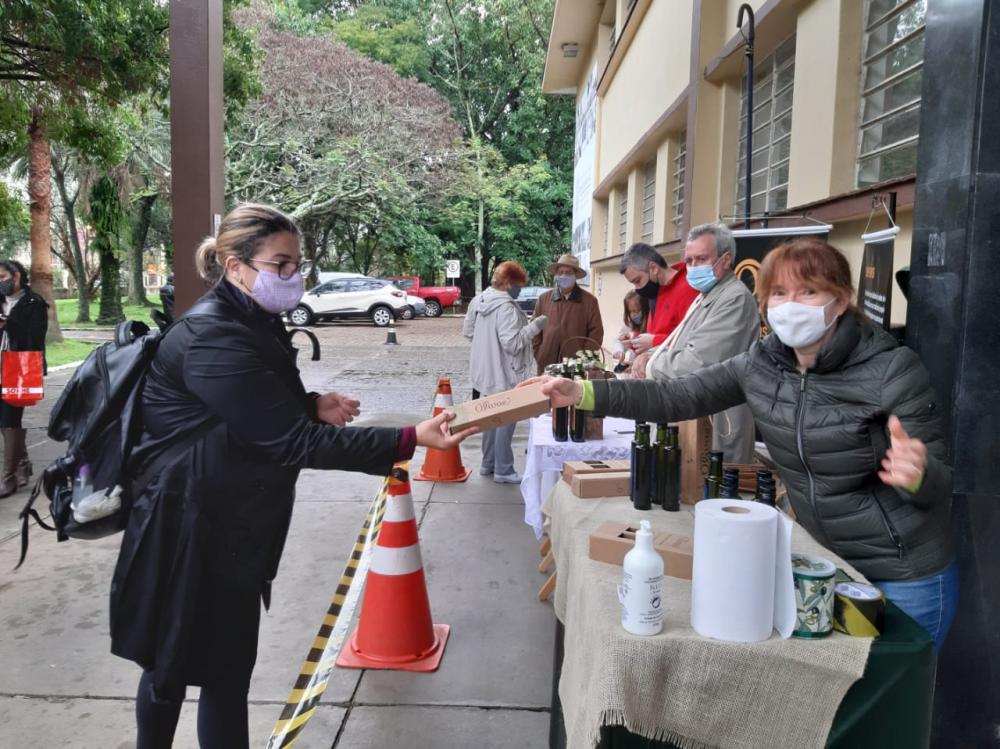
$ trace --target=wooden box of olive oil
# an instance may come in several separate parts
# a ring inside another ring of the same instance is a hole
[[[478,427],[483,431],[537,416],[550,411],[549,397],[541,393],[541,382],[531,385],[517,388],[458,404],[448,409],[456,414],[456,418],[448,424],[452,434],[471,427]]]

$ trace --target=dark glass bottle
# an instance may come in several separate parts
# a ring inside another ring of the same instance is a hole
[[[631,480],[632,490],[631,496],[634,508],[638,510],[651,510],[651,489],[650,482],[651,474],[652,452],[649,437],[649,425],[645,423],[639,423],[636,427],[636,434],[632,446],[633,455]]]
[[[723,472],[723,453],[720,451],[711,451],[709,454],[709,470],[705,485],[705,497],[710,499],[715,498],[719,498],[722,484]]]
[[[761,490],[762,484],[765,484],[769,482],[773,485],[773,476],[770,470],[763,469],[757,471],[756,478],[755,498],[759,498],[761,494]]]
[[[720,496],[724,498],[740,498],[739,487],[739,469],[732,467],[725,467],[724,472]]]
[[[761,485],[760,491],[756,499],[760,503],[773,507],[776,505],[776,489],[774,483],[765,483]]]
[[[653,451],[651,482],[652,503],[662,505],[662,497],[665,491],[665,460],[667,440],[667,426],[664,422],[657,425],[655,442],[652,447]]]
[[[679,429],[677,425],[668,425],[667,430],[667,441],[664,452],[664,464],[663,491],[659,502],[665,511],[679,511],[680,497],[681,463],[681,450],[679,444]]]
[[[555,409],[555,440],[559,442],[566,442],[569,438],[570,416],[570,407],[560,407]],[[565,377],[573,377],[565,361],[560,370],[560,376]]]
[[[585,433],[587,414],[585,410],[579,409],[572,407],[570,413],[570,437],[572,441],[580,443],[585,441]],[[576,360],[573,375],[574,379],[582,381],[585,377],[583,360]]]

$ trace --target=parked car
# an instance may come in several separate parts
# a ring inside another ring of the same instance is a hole
[[[460,290],[457,286],[437,287],[422,286],[418,276],[389,276],[385,278],[407,293],[421,297],[425,300],[427,309],[427,317],[439,317],[443,312],[444,308],[454,305],[460,298]]]
[[[404,320],[409,320],[426,315],[426,303],[422,298],[411,294],[406,294],[406,306],[398,316]],[[329,281],[347,279],[370,278],[358,273],[344,272],[318,272],[318,279],[321,284]]]
[[[405,294],[388,281],[360,276],[350,276],[324,282],[304,294],[299,305],[288,314],[289,321],[295,326],[306,326],[320,320],[330,320],[370,318],[377,327],[384,327],[400,317],[408,306]]]
[[[547,287],[532,286],[528,287],[523,287],[517,299],[517,303],[525,313],[529,315],[533,314],[539,296],[551,287]]]

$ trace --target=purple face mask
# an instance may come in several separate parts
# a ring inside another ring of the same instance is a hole
[[[296,272],[287,280],[281,279],[277,273],[258,271],[250,296],[265,310],[276,314],[294,309],[298,304],[304,292],[304,278],[301,274]]]

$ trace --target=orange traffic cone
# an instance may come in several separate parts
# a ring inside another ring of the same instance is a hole
[[[397,465],[390,476],[387,504],[367,580],[358,626],[338,657],[336,663],[338,667],[400,670],[418,672],[435,671],[440,664],[450,629],[448,625],[432,623],[408,473],[405,468]]]
[[[415,479],[419,481],[462,482],[467,480],[472,470],[463,465],[459,447],[457,445],[451,449],[443,450],[428,448],[425,461]],[[453,406],[452,392],[449,378],[440,377],[433,409],[433,416],[440,414],[445,408]]]

